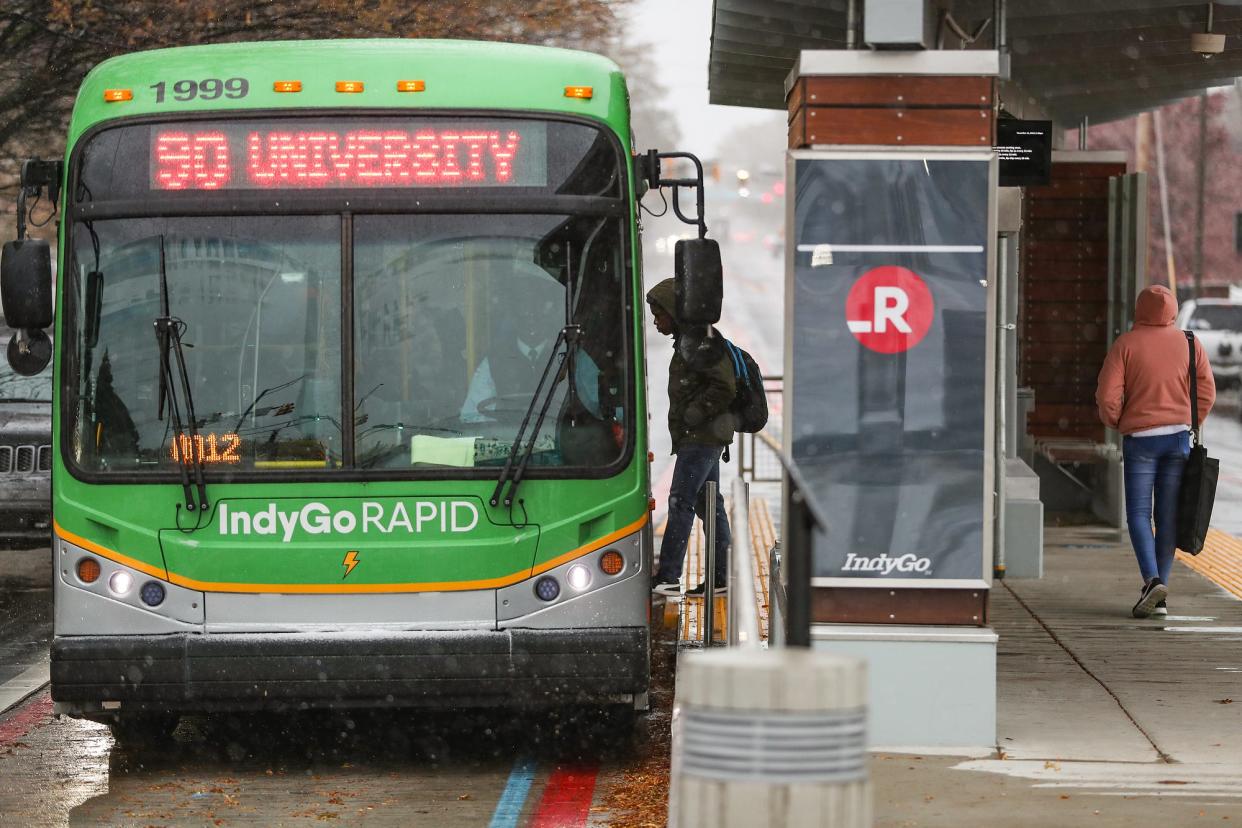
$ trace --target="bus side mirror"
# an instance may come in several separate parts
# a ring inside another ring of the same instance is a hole
[[[712,325],[720,320],[723,297],[723,284],[722,265],[718,243],[712,239],[699,238],[678,240],[675,246],[675,281],[676,315],[679,323],[687,325]]]
[[[20,375],[31,376],[40,373],[51,359],[51,340],[43,330],[52,324],[53,317],[51,260],[49,247],[46,241],[33,238],[7,242],[0,253],[0,305],[3,309],[6,325],[18,330],[8,345],[6,354],[11,367]]]
[[[16,373],[23,376],[35,376],[46,368],[52,357],[52,342],[47,333],[40,329],[31,330],[20,330],[13,335],[8,344],[6,354],[9,364]]]
[[[10,328],[28,330],[48,328],[53,322],[52,277],[50,250],[47,242],[39,239],[24,239],[5,243],[0,258],[0,299],[6,323]]]

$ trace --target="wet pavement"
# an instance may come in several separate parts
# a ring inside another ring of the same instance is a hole
[[[491,711],[424,712],[412,711],[309,712],[300,714],[184,717],[173,735],[141,745],[119,745],[104,724],[53,716],[46,688],[0,715],[0,825],[44,826],[75,825],[293,825],[329,823],[393,826],[596,826],[633,824],[625,811],[610,805],[633,780],[666,777],[674,643],[668,631],[656,630],[652,712],[633,725],[597,709],[570,709],[553,712]],[[51,626],[50,561],[47,548],[0,551],[0,690],[16,676],[45,665]]]

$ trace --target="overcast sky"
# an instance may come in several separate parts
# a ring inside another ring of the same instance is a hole
[[[690,151],[703,157],[715,157],[718,140],[736,126],[772,117],[767,110],[709,105],[707,83],[711,26],[712,0],[636,0],[631,9],[634,41],[653,44],[657,64],[665,68],[662,81],[673,97],[679,116],[683,145],[677,149]],[[630,90],[633,95],[643,94],[641,90]]]

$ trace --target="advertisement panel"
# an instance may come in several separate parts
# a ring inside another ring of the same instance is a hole
[[[787,272],[786,423],[792,453],[833,524],[816,538],[813,567],[814,585],[966,587],[987,585],[991,572],[992,388],[992,283],[996,162],[988,151],[811,151],[789,153],[789,236],[794,245]]]

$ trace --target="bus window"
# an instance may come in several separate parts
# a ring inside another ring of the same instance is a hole
[[[560,331],[569,321],[582,326],[582,340],[555,390],[547,418],[535,438],[532,465],[604,467],[621,457],[627,405],[626,313],[619,222],[613,218],[552,215],[459,215],[358,216],[354,224],[356,444],[359,465],[370,468],[408,468],[412,466],[486,466],[503,464],[531,401]]]
[[[72,460],[87,471],[173,470],[182,458],[202,457],[206,468],[223,472],[337,467],[340,463],[340,221],[338,217],[280,217],[131,219],[80,223],[74,235],[73,308],[82,308],[88,272],[103,273],[98,342],[91,348],[81,333],[81,314],[75,314],[78,332],[70,382],[76,383],[78,402],[72,425]],[[152,327],[161,310],[160,247],[163,241],[169,314],[185,323],[183,342],[199,435],[197,446],[185,435],[173,435],[169,412],[159,413],[158,348]]]

